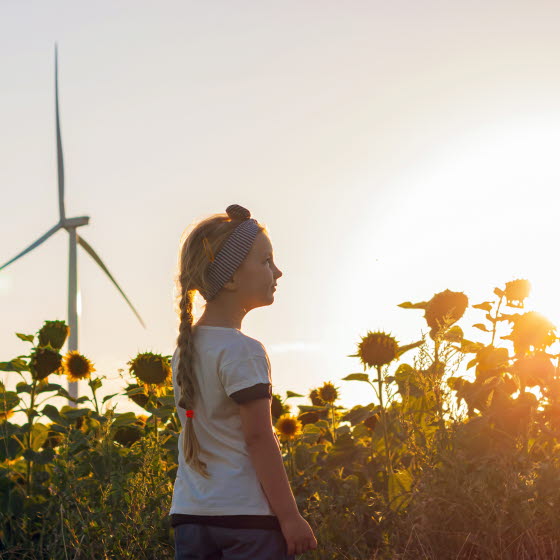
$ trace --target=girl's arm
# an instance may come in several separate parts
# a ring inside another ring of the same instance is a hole
[[[244,436],[250,456],[260,482],[274,512],[280,521],[299,514],[296,502],[292,492],[283,462],[280,446],[272,425],[270,407],[270,398],[259,398],[239,405]]]

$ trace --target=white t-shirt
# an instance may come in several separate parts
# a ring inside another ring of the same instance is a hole
[[[182,427],[191,420],[200,445],[200,459],[206,462],[211,478],[207,479],[186,464],[183,453],[183,442],[184,430],[180,432],[178,446],[178,466],[170,512],[174,527],[179,519],[183,522],[200,522],[196,516],[272,516],[276,519],[263,521],[277,521],[263,490],[249,455],[242,430],[239,403],[256,398],[271,397],[272,393],[271,366],[266,350],[260,342],[233,328],[200,325],[193,327],[193,372],[198,383],[198,391],[193,408],[195,417],[186,419],[186,412],[178,403],[181,395],[176,376],[180,349],[175,350],[171,363],[173,375],[174,397]],[[235,522],[228,526],[239,526],[232,517],[227,519]],[[250,526],[264,526],[254,523]]]

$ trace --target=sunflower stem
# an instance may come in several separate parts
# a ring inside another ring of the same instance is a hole
[[[332,429],[333,443],[337,442],[336,441],[335,425],[334,410],[334,403],[330,403],[331,417],[331,425]]]
[[[492,337],[491,344],[492,345],[494,344],[495,334],[496,336],[497,325],[497,321],[493,321]],[[504,296],[502,295],[499,300],[494,319],[497,319],[500,307],[502,303],[503,299]]]
[[[96,391],[92,382],[91,375],[90,376],[88,379],[88,384],[90,387],[92,391],[96,413],[99,415],[99,409],[98,402],[96,396]]]
[[[388,440],[385,409],[383,399],[383,381],[381,371],[381,366],[376,366],[378,375],[378,385],[379,389],[378,394],[380,405],[381,418],[383,433],[385,447],[386,463],[386,474],[387,480],[392,474],[392,468],[390,452]]]

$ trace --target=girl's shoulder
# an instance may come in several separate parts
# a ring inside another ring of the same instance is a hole
[[[258,356],[268,358],[268,355],[265,347],[259,340],[249,336],[238,330],[238,335],[229,339],[229,340],[225,348],[225,354],[224,358],[228,357],[240,359],[254,357]]]

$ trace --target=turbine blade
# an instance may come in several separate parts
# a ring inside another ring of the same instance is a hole
[[[77,235],[77,241],[85,250],[92,257],[108,276],[113,283],[125,299],[128,304],[133,311],[144,328],[146,328],[145,324],[140,316],[132,304],[124,293],[100,258],[95,252],[91,246],[79,235]]]
[[[27,248],[9,261],[0,267],[0,270],[4,269],[7,266],[35,248],[42,243],[62,227],[58,224],[52,228],[46,233]]]
[[[58,51],[56,43],[55,46],[55,101],[56,123],[57,151],[58,188],[59,202],[59,211],[61,223],[65,218],[64,195],[64,169],[62,145],[60,129],[59,108],[58,83]]]

